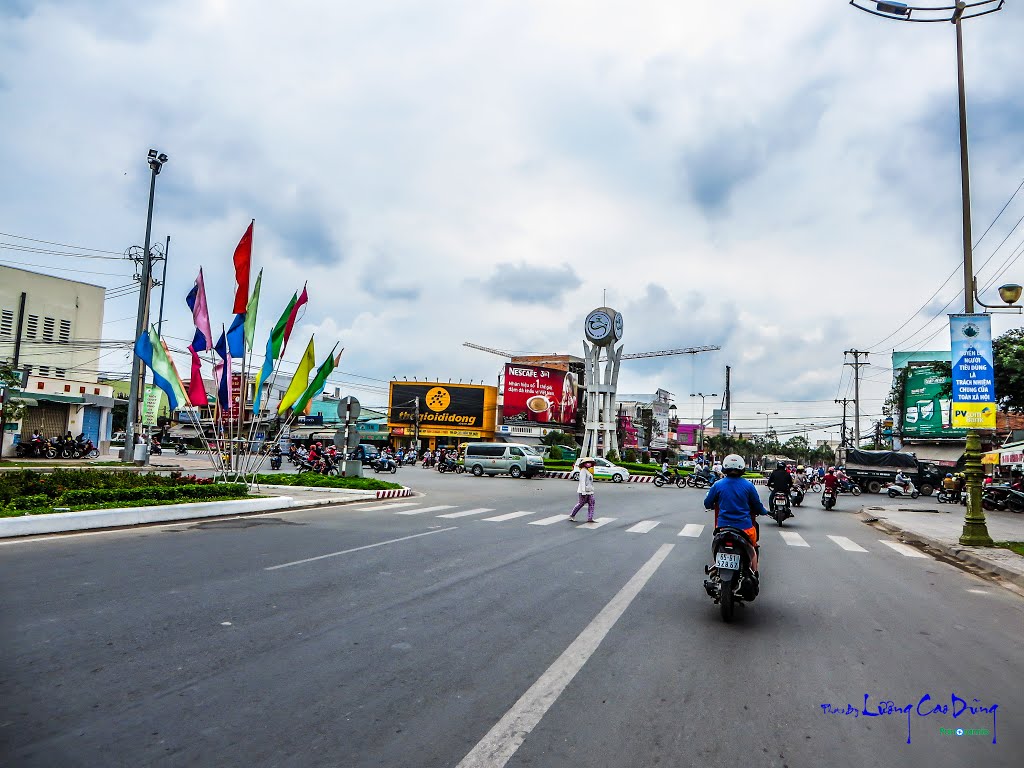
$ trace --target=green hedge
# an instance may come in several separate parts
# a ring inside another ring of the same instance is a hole
[[[185,503],[200,500],[210,500],[219,498],[245,496],[249,490],[244,483],[221,483],[219,484],[197,484],[160,487],[120,488],[69,490],[62,494],[59,500],[61,506],[79,506],[95,503],[150,501],[173,501]]]
[[[52,501],[58,499],[67,491],[93,489],[114,489],[172,487],[183,483],[194,484],[195,480],[182,478],[177,475],[165,476],[153,473],[122,472],[82,469],[57,469],[46,474],[30,470],[0,473],[0,506],[10,505],[17,498],[30,495],[42,495]]]
[[[254,481],[257,484],[337,488],[360,490],[392,490],[404,487],[399,484],[380,480],[373,477],[341,477],[308,472],[297,474],[265,474],[257,475]]]

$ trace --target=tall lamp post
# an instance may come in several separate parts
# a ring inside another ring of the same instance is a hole
[[[156,178],[163,166],[168,160],[168,156],[151,148],[148,153],[148,163],[151,170],[151,179],[144,247],[143,262],[135,339],[139,338],[148,327],[152,281],[152,268],[151,237]],[[130,462],[134,460],[134,437],[137,430],[141,432],[141,423],[139,402],[143,389],[142,385],[143,362],[133,351],[132,376],[130,386],[124,448],[121,461]]]
[[[703,450],[703,446],[704,430],[705,426],[704,422],[705,414],[705,401],[707,397],[717,397],[718,393],[713,393],[705,395],[704,393],[691,393],[690,397],[701,397],[701,406],[700,429],[698,447],[699,452]]]
[[[967,125],[962,32],[962,21],[996,12],[1002,8],[1005,0],[978,0],[974,2],[956,2],[954,6],[918,7],[896,2],[875,2],[874,9],[850,0],[850,4],[867,13],[899,21],[928,23],[949,22],[955,26],[959,109],[959,133],[962,197],[962,225],[964,297],[966,314],[974,314],[976,285],[973,272]],[[965,456],[967,506],[960,544],[975,546],[992,546],[993,542],[988,532],[981,504],[981,482],[982,474],[980,437],[977,430],[971,429],[967,432]]]
[[[766,415],[766,439],[767,441],[767,436],[770,428],[769,423],[769,419],[771,415],[779,415],[779,412],[756,412],[757,415]]]

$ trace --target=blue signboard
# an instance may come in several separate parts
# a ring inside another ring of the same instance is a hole
[[[990,316],[986,314],[950,315],[952,379],[952,426],[971,429],[994,429],[996,425],[996,401]]]

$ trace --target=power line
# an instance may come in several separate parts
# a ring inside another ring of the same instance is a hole
[[[73,248],[78,250],[91,251],[102,253],[114,254],[119,257],[123,256],[119,252],[82,246],[65,244],[56,242],[31,238],[10,233],[0,232],[0,236],[11,237],[17,239],[69,248]]]

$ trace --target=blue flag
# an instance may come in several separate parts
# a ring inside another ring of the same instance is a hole
[[[221,409],[230,413],[231,407],[230,397],[231,391],[231,375],[232,371],[231,360],[231,353],[223,329],[222,334],[214,348],[223,361],[215,365],[215,377],[218,383],[218,399]]]
[[[235,318],[227,332],[227,341],[231,356],[239,358],[244,357],[245,349],[245,330],[244,325],[246,317],[245,313],[235,314]]]

